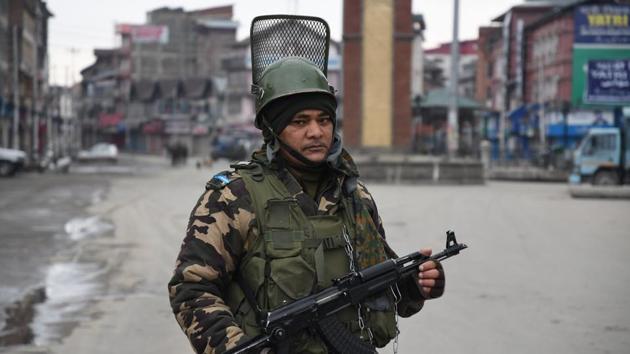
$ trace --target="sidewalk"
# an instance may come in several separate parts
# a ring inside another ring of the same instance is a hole
[[[551,170],[530,166],[492,166],[487,171],[486,178],[492,180],[524,181],[555,182],[567,183],[570,172],[567,171],[559,170]]]
[[[622,199],[630,199],[630,186],[627,185],[623,186],[595,186],[586,184],[584,185],[573,185],[569,186],[569,191],[570,195],[574,198],[589,198]]]

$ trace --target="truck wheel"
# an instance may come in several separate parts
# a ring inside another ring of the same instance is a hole
[[[10,162],[4,161],[0,161],[0,176],[5,177],[13,175],[15,171],[14,172],[14,167]]]
[[[598,171],[593,178],[593,185],[600,185],[604,186],[617,185],[618,183],[618,177],[616,172],[608,171]]]

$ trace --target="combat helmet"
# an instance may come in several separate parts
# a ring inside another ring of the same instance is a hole
[[[334,94],[335,90],[329,83],[326,76],[327,72],[328,54],[330,39],[330,31],[327,23],[321,18],[306,16],[280,15],[257,16],[252,22],[250,31],[252,67],[252,93],[255,97],[256,127],[263,128],[261,111],[270,103],[280,98],[303,93],[321,93],[335,98]]]
[[[313,63],[303,58],[297,57],[288,57],[279,60],[265,69],[258,83],[253,90],[255,97],[256,120],[255,121],[257,127],[261,128],[261,112],[266,105],[275,100],[284,97],[297,94],[308,93],[320,93],[329,95],[334,99],[334,88],[330,86],[326,77]]]

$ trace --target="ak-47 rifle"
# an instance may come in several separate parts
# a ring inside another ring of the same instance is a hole
[[[456,255],[468,245],[457,243],[454,231],[447,231],[446,248],[441,252],[432,256],[425,256],[418,251],[396,259],[390,259],[358,272],[350,273],[340,278],[333,280],[333,285],[314,294],[305,297],[266,313],[261,320],[261,326],[264,333],[248,341],[226,351],[226,354],[235,354],[258,353],[265,347],[275,347],[277,353],[287,351],[279,348],[286,348],[287,341],[295,334],[309,327],[317,329],[324,339],[332,352],[341,353],[375,353],[374,347],[353,335],[334,315],[341,310],[349,306],[358,304],[369,297],[382,292],[395,285],[402,279],[409,277],[418,272],[418,266],[430,260],[441,261]]]

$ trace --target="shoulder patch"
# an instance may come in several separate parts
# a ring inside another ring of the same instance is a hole
[[[213,176],[211,180],[207,182],[205,187],[207,191],[211,189],[216,190],[223,188],[235,180],[241,178],[238,174],[233,171],[223,171]]]

